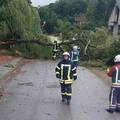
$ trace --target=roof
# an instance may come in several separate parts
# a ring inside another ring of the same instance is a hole
[[[75,21],[78,22],[82,22],[87,21],[86,17],[84,16],[77,16],[76,18],[75,16]]]

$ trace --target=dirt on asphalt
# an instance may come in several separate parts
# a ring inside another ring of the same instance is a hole
[[[12,56],[2,55],[0,55],[0,65],[3,64],[7,63],[8,62],[13,60],[14,59],[16,58]]]

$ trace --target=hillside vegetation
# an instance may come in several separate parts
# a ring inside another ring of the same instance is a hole
[[[113,7],[115,2],[113,1],[115,0],[106,0],[108,1],[102,0],[60,0],[56,2],[44,7],[40,7],[39,9],[39,13],[41,18],[42,24],[45,20],[46,21],[46,25],[44,27],[44,31],[47,33],[58,33],[63,31],[65,27],[67,30],[67,28],[75,23],[75,17],[78,16],[85,16],[87,19],[88,23],[86,27],[89,29],[93,29],[93,31],[96,27],[105,26],[107,25],[107,22],[109,13]]]

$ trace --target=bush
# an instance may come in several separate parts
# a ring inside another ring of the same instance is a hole
[[[36,59],[37,57],[37,59],[41,58],[46,59],[50,59],[52,56],[52,49],[46,46],[42,46],[37,44],[25,44],[21,43],[23,44],[18,44],[14,47],[13,51],[16,52],[14,51],[19,51],[22,55],[23,56],[26,58]]]

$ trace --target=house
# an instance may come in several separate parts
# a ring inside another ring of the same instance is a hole
[[[81,25],[87,22],[87,20],[85,16],[76,16],[75,19],[75,24],[77,25]]]
[[[108,25],[109,29],[113,34],[115,36],[120,35],[120,0],[116,0],[116,2],[111,13],[109,17]]]

